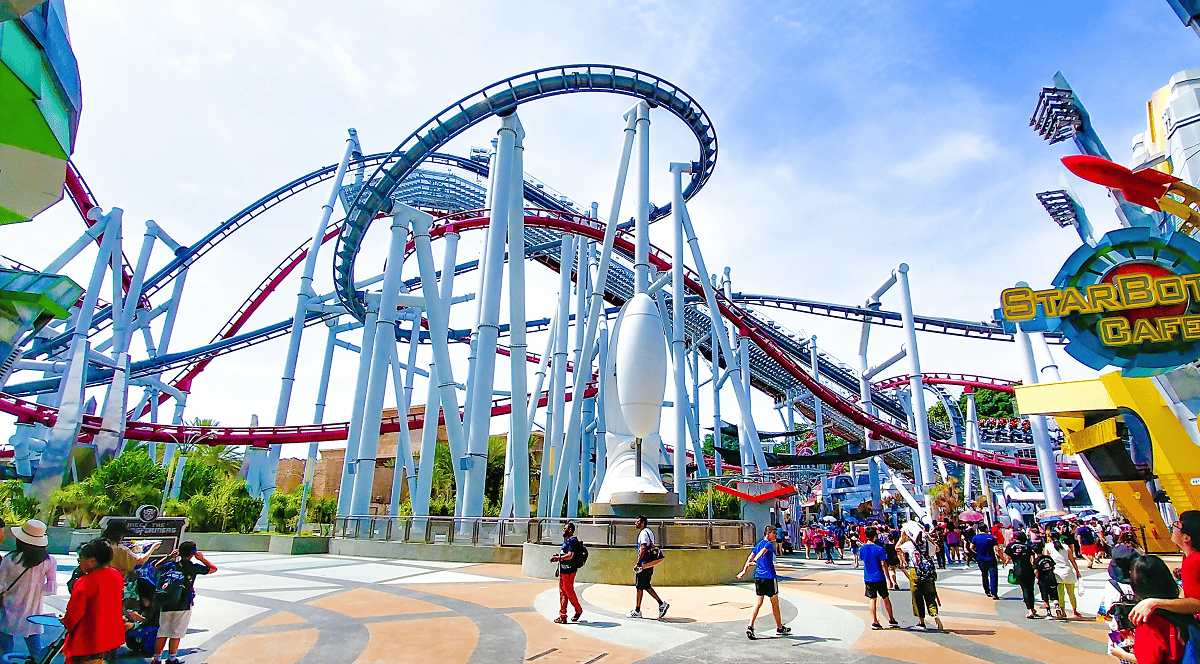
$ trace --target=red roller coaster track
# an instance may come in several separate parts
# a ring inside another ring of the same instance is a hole
[[[1022,382],[973,375],[946,373],[922,373],[922,381],[928,384],[961,386],[976,389],[987,389],[1013,394],[1015,386]],[[872,390],[880,390],[898,387],[906,387],[909,383],[908,375],[903,375],[882,380],[871,385]]]
[[[349,426],[345,423],[257,428],[173,426],[130,421],[125,434],[128,439],[165,442],[200,439],[209,444],[268,446],[274,444],[344,440]],[[890,440],[912,447],[917,445],[911,433],[869,415],[814,379],[762,329],[753,317],[718,294],[719,313],[751,338],[757,346],[823,402],[868,431],[873,438]],[[1007,473],[1036,475],[1036,461],[988,452],[963,449],[946,443],[933,443],[933,453],[947,459]],[[531,210],[526,218],[527,226],[577,235],[596,241],[603,240],[603,228],[594,220],[556,211]],[[52,425],[58,414],[55,409],[0,393],[0,410],[17,416],[19,421]],[[489,218],[478,216],[455,215],[441,222],[430,234],[435,236],[481,228],[488,224]],[[286,274],[261,285],[250,307],[243,307],[239,316],[239,326],[278,285]],[[670,256],[657,247],[651,247],[650,261],[659,271],[671,268]],[[614,247],[629,253],[635,250],[629,232],[618,231]],[[696,272],[685,266],[687,288],[696,294],[703,294]],[[1077,480],[1080,474],[1073,466],[1058,464],[1057,471],[1060,477]],[[512,403],[503,398],[493,402],[492,415],[508,413]],[[89,436],[99,430],[100,418],[86,417],[83,431]],[[399,431],[399,420],[395,418],[383,422],[380,433]],[[294,252],[275,272],[289,264],[288,273],[301,258]],[[420,419],[410,415],[410,429],[420,428]],[[988,382],[979,386],[997,389],[1003,381]],[[951,374],[931,374],[951,380]]]

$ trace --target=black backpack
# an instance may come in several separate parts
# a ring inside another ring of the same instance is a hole
[[[576,569],[582,568],[587,562],[589,554],[588,550],[582,541],[576,539],[577,548],[570,562]]]

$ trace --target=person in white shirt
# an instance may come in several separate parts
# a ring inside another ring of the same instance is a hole
[[[42,600],[45,595],[53,595],[57,593],[56,560],[47,553],[48,540],[45,523],[31,518],[21,527],[13,526],[11,530],[15,540],[15,551],[5,556],[0,564],[0,589],[3,593],[3,616],[0,620],[0,647],[5,655],[14,652],[15,637],[24,638],[30,656],[36,660],[40,658],[41,652],[40,644],[41,626],[27,621],[28,617],[43,612]]]
[[[652,553],[658,549],[654,545],[653,532],[647,527],[648,519],[643,515],[639,515],[635,524],[640,530],[637,538],[638,550],[638,557],[634,568],[635,576],[636,601],[635,608],[627,614],[631,618],[642,618],[641,607],[643,592],[648,592],[653,599],[657,601],[659,606],[658,618],[664,617],[670,605],[660,598],[651,585],[654,567],[662,558],[652,557]]]
[[[1048,544],[1045,549],[1047,553],[1054,562],[1054,571],[1058,584],[1058,600],[1060,609],[1060,618],[1065,610],[1067,598],[1069,598],[1074,617],[1078,618],[1083,617],[1078,610],[1075,587],[1080,575],[1073,550],[1062,542],[1059,535],[1055,534],[1049,538]]]

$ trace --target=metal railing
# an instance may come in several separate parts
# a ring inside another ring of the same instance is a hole
[[[598,519],[535,518],[524,519],[387,516],[336,516],[331,535],[338,538],[408,543],[445,544],[464,546],[519,546],[526,542],[552,544],[561,543],[563,523],[576,523],[576,536],[588,546],[635,546],[638,532],[633,519],[604,518]],[[758,540],[753,522],[725,520],[653,520],[649,524],[659,545],[669,548],[714,548],[751,546]]]

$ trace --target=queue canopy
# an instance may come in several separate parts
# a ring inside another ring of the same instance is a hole
[[[823,453],[808,455],[799,455],[768,453],[764,453],[768,467],[811,466],[819,466],[858,461],[898,450],[900,446],[893,446],[877,450],[852,450],[847,445]],[[735,450],[716,448],[721,455],[723,463],[736,466],[741,464],[740,452]]]

